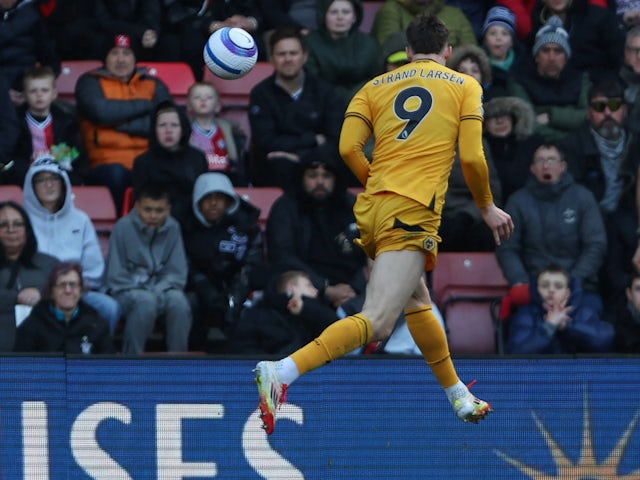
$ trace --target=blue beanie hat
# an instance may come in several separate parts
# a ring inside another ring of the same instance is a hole
[[[488,10],[482,30],[482,34],[483,38],[490,26],[499,25],[505,27],[510,33],[512,37],[515,37],[516,30],[516,18],[514,13],[508,8],[504,6],[495,6]]]
[[[552,43],[558,44],[565,52],[568,59],[571,55],[571,48],[569,44],[569,37],[568,32],[564,29],[562,20],[557,16],[553,16],[548,19],[546,24],[540,28],[536,35],[534,45],[532,51],[534,58],[542,46]]]

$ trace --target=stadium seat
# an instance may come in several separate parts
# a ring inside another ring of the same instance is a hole
[[[106,256],[108,251],[110,234],[117,220],[116,208],[113,199],[109,190],[106,186],[91,186],[84,185],[80,186],[73,186],[72,190],[74,198],[74,205],[88,214],[96,230],[102,253]]]
[[[13,201],[21,205],[23,204],[23,191],[21,187],[16,185],[0,185],[0,202]]]
[[[247,108],[249,104],[249,95],[252,88],[261,81],[270,76],[273,72],[273,67],[271,63],[263,61],[257,62],[253,69],[245,76],[234,80],[224,80],[214,75],[209,69],[205,67],[204,80],[213,84],[219,93],[221,104],[223,109],[242,107]]]
[[[363,16],[362,21],[359,28],[362,32],[368,33],[372,33],[373,25],[375,20],[376,14],[379,9],[384,3],[384,1],[363,1],[362,4],[363,12]]]
[[[122,207],[121,216],[126,216],[133,207],[135,199],[134,198],[134,191],[133,187],[129,187],[125,190]]]
[[[138,66],[147,68],[150,75],[155,76],[162,80],[167,86],[175,102],[180,105],[185,105],[188,97],[188,90],[195,82],[195,78],[193,72],[188,64],[181,62],[139,62]]]
[[[493,252],[466,252],[462,253],[439,253],[436,267],[432,273],[432,290],[434,294],[434,301],[441,311],[446,325],[450,351],[455,354],[490,354],[497,353],[498,310],[502,299],[509,291],[509,284],[504,277]]]
[[[235,187],[235,191],[242,198],[260,209],[259,224],[263,230],[266,228],[267,219],[272,206],[276,199],[280,197],[284,192],[278,187]]]
[[[63,61],[61,64],[61,71],[56,81],[56,87],[58,94],[58,99],[74,104],[76,103],[75,98],[75,88],[78,78],[84,73],[88,71],[99,67],[103,65],[103,62],[99,60],[75,60],[73,61]]]

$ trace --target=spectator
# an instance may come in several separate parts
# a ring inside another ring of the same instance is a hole
[[[610,321],[614,325],[616,333],[616,353],[634,353],[636,354],[640,352],[640,274],[636,270],[630,278],[627,286],[625,290],[625,296],[618,300],[611,312],[611,317]]]
[[[484,124],[485,154],[490,155],[497,171],[500,181],[503,203],[507,201],[512,193],[524,186],[530,174],[529,168],[534,151],[543,141],[542,137],[534,131],[535,115],[531,106],[528,102],[516,97],[495,97],[484,105]]]
[[[12,170],[16,184],[22,185],[27,171],[31,163],[37,158],[46,154],[54,156],[62,167],[66,170],[73,185],[79,185],[83,183],[88,170],[86,155],[81,154],[80,136],[78,123],[75,115],[63,109],[54,102],[57,96],[55,74],[50,67],[34,67],[26,71],[24,77],[24,91],[26,102],[16,110],[21,124],[21,132],[13,156],[15,163]]]
[[[188,341],[192,320],[191,309],[184,291],[187,279],[188,267],[179,224],[170,215],[171,206],[168,191],[164,185],[149,183],[136,192],[134,208],[128,215],[118,220],[111,235],[107,263],[107,284],[111,292],[122,308],[125,318],[122,352],[126,354],[142,354],[145,350],[146,341],[152,333],[157,320],[162,316],[165,324],[167,351],[172,352],[184,352],[188,350]]]
[[[556,354],[579,353],[603,353],[613,351],[614,335],[613,325],[601,319],[599,315],[581,301],[581,287],[579,279],[572,279],[567,271],[561,267],[552,265],[543,268],[531,283],[532,300],[529,304],[519,307],[509,322],[509,334],[506,349],[509,354]]]
[[[602,265],[606,248],[606,231],[596,200],[587,188],[577,183],[567,171],[567,164],[559,147],[549,144],[542,144],[535,150],[530,168],[532,175],[524,187],[514,193],[507,202],[505,210],[511,215],[515,228],[512,236],[496,249],[496,256],[505,277],[516,290],[527,290],[530,277],[536,277],[549,263],[557,264],[569,272],[572,278],[578,278],[584,287],[584,303],[599,314],[603,311],[602,300],[598,293],[597,275]]]
[[[164,0],[165,5],[163,30],[176,36],[180,39],[181,51],[181,60],[187,62],[192,68],[195,78],[199,81],[203,80],[204,66],[202,51],[209,36],[219,29],[226,27],[236,27],[241,28],[250,33],[253,37],[258,49],[259,60],[267,60],[263,39],[262,20],[258,3],[254,0],[214,1],[190,0]]]
[[[627,107],[624,101],[624,92],[622,86],[614,81],[607,80],[594,85],[589,92],[589,105],[586,118],[579,128],[566,137],[561,146],[565,152],[569,170],[576,181],[585,186],[592,192],[599,205],[604,220],[607,233],[608,245],[606,260],[603,266],[603,292],[612,301],[614,295],[622,295],[628,283],[632,258],[638,245],[636,234],[638,226],[637,209],[638,171],[640,152],[640,143],[637,136],[632,134],[626,127]]]
[[[0,203],[0,352],[10,352],[13,348],[17,324],[32,307],[41,300],[48,274],[57,261],[54,257],[37,251],[37,241],[28,216],[24,209],[17,203],[9,201]]]
[[[508,95],[507,84],[513,68],[524,54],[521,50],[521,45],[516,38],[515,27],[515,16],[507,7],[497,6],[490,9],[485,20],[482,31],[482,45],[487,54],[491,68],[492,78],[491,97]],[[485,96],[485,101],[489,100]]]
[[[152,115],[152,124],[150,134],[149,150],[137,157],[134,162],[132,173],[132,184],[135,192],[141,190],[146,183],[161,183],[167,186],[170,195],[171,211],[172,216],[182,225],[191,214],[191,201],[194,184],[199,175],[208,171],[208,165],[203,152],[189,144],[191,131],[187,117],[173,102],[160,102]]]
[[[1,64],[0,75],[6,80],[13,103],[20,106],[24,101],[22,82],[24,73],[28,68],[38,65],[50,66],[57,75],[60,71],[60,62],[54,49],[52,42],[38,8],[37,2],[29,0],[1,0],[0,5],[0,66]]]
[[[476,45],[463,45],[454,49],[450,57],[447,61],[447,66],[452,69],[471,76],[483,87],[483,99],[488,100],[491,94],[492,74],[491,68],[488,57],[484,50]]]
[[[406,50],[407,44],[407,39],[404,30],[390,35],[381,47],[382,65],[382,72],[388,72],[407,64],[409,61]]]
[[[380,69],[379,61],[380,47],[372,36],[359,30],[363,15],[361,0],[322,0],[317,2],[319,23],[318,29],[310,32],[307,37],[307,42],[309,57],[306,67],[308,72],[318,76],[334,86],[335,92],[343,101],[345,110],[354,93],[367,81],[379,73]]]
[[[228,120],[218,117],[221,107],[218,92],[212,84],[207,82],[196,82],[189,89],[188,95],[187,110],[191,120],[191,133],[189,143],[204,152],[207,159],[209,170],[224,172],[237,183],[244,183],[243,174],[242,156],[244,151],[246,139],[245,133],[240,131],[239,127]]]
[[[12,170],[15,164],[12,158],[12,154],[18,139],[20,129],[15,109],[9,94],[9,88],[4,78],[0,74],[0,185],[5,184],[14,184],[21,185],[15,182]]]
[[[268,185],[289,188],[301,156],[309,152],[318,151],[321,156],[336,156],[344,109],[330,85],[317,77],[305,72],[304,67],[308,56],[303,37],[296,30],[282,29],[273,33],[270,38],[274,74],[251,89],[249,117],[252,135],[252,163],[251,182],[255,185]]]
[[[640,132],[640,26],[631,28],[627,33],[624,54],[624,63],[620,70],[620,79],[623,83],[625,87],[624,97],[629,106],[628,119],[628,127],[634,133]]]
[[[31,312],[17,330],[14,352],[58,352],[68,354],[103,354],[116,353],[107,321],[103,318],[89,305],[82,300],[83,282],[83,272],[79,263],[67,262],[60,262],[53,267],[48,279],[45,298],[36,304]]]
[[[122,205],[125,189],[131,185],[131,170],[135,158],[149,148],[148,138],[151,122],[151,114],[160,102],[172,99],[169,91],[165,84],[156,77],[148,75],[145,70],[136,67],[136,56],[132,47],[131,38],[127,35],[117,35],[105,57],[104,66],[83,74],[78,80],[75,91],[78,113],[80,117],[80,126],[91,167],[87,177],[87,183],[92,184],[105,185],[110,189],[118,212],[122,211]]]
[[[179,37],[163,32],[161,28],[163,9],[162,2],[157,0],[93,0],[95,4],[95,16],[98,20],[98,32],[109,47],[113,46],[112,40],[115,36],[123,34],[130,38],[131,46],[136,51],[138,60],[143,61],[180,61],[180,41]]]
[[[527,60],[515,70],[513,77],[508,80],[508,89],[511,95],[519,97],[532,104],[536,113],[536,130],[549,142],[561,140],[566,134],[579,126],[586,114],[587,96],[590,83],[587,73],[580,74],[568,61],[572,53],[567,32],[563,27],[559,17],[552,17],[538,33],[532,52],[534,60]]]
[[[366,258],[363,251],[352,243],[358,234],[353,211],[355,196],[346,190],[337,166],[340,161],[339,157],[324,157],[314,154],[304,158],[299,170],[297,188],[280,197],[273,205],[267,223],[267,242],[270,262],[280,271],[291,270],[300,270],[309,274],[314,285],[320,292],[320,296],[335,308],[364,291]]]
[[[25,210],[29,213],[40,251],[55,257],[59,260],[81,263],[84,277],[83,282],[85,287],[83,300],[99,312],[108,321],[113,334],[122,314],[115,300],[105,293],[104,276],[105,264],[95,228],[87,214],[74,206],[72,188],[67,172],[50,156],[44,156],[34,162],[27,172],[23,188]]]
[[[204,349],[201,340],[206,337],[206,321],[213,316],[219,326],[228,327],[234,322],[255,283],[250,280],[257,275],[264,262],[264,246],[262,232],[258,224],[259,210],[239,197],[228,178],[222,173],[209,172],[199,176],[195,184],[192,203],[193,217],[186,227],[184,237],[189,267],[188,291],[194,292],[197,300],[197,309],[194,313],[194,324],[192,328],[192,347],[197,350]]]
[[[471,24],[463,12],[458,8],[447,5],[444,0],[386,0],[377,12],[372,29],[372,33],[381,45],[385,42],[389,35],[398,31],[404,31],[412,20],[417,16],[421,14],[435,15],[447,26],[450,32],[449,43],[454,47],[467,44],[477,45],[477,39]]]
[[[337,320],[335,311],[318,299],[319,291],[313,284],[309,275],[303,271],[289,270],[279,275],[268,288],[263,299],[259,304],[244,311],[237,323],[231,330],[229,345],[230,354],[272,354],[287,355],[314,339],[325,328]]]
[[[571,33],[568,39],[571,52],[570,64],[580,72],[588,72],[591,81],[595,82],[605,79],[615,77],[622,63],[624,44],[624,29],[619,24],[614,12],[608,9],[593,5],[589,0],[540,0],[534,7],[531,15],[532,21],[532,32],[537,32],[544,26],[549,24],[549,20],[555,15],[562,20],[565,30]],[[530,33],[526,43],[530,48],[537,43],[537,37]]]

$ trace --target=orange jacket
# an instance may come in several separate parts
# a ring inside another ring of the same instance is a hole
[[[135,158],[148,149],[148,137],[150,133],[150,115],[159,102],[172,99],[168,89],[158,78],[146,74],[146,69],[137,69],[129,82],[124,82],[111,74],[103,67],[83,74],[78,80],[75,92],[78,112],[80,119],[80,128],[92,167],[104,164],[119,163],[131,170]]]

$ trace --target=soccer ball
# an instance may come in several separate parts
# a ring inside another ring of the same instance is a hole
[[[250,34],[241,28],[233,27],[223,27],[212,34],[209,38],[204,48],[203,55],[205,63],[212,73],[221,78],[226,79],[237,79],[247,74],[253,67],[256,63],[258,55],[258,50],[254,40]]]

